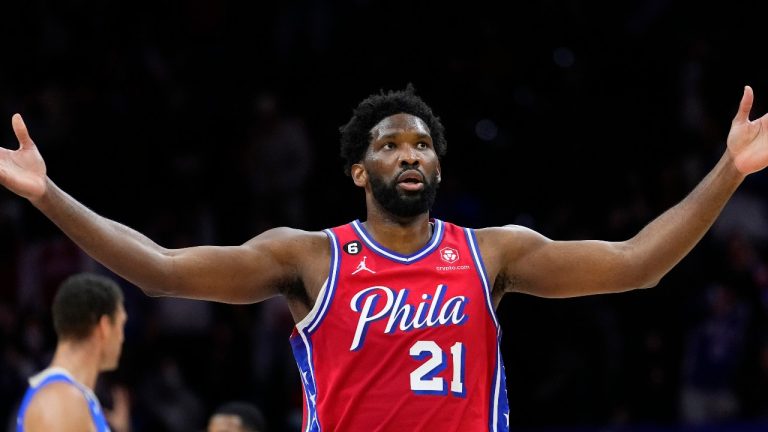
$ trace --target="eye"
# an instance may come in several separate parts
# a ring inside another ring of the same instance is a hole
[[[422,150],[425,149],[426,149],[430,146],[426,143],[427,142],[421,141],[417,143],[417,148]]]
[[[396,146],[397,145],[393,142],[386,142],[382,147],[382,148],[387,149],[394,149]]]

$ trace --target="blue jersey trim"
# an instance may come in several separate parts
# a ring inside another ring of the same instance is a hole
[[[328,237],[331,244],[331,253],[329,275],[319,297],[315,306],[308,317],[296,324],[296,336],[291,336],[290,341],[299,371],[306,404],[307,422],[303,432],[319,432],[321,428],[317,414],[317,390],[313,364],[311,334],[316,330],[323,320],[332,302],[338,281],[340,265],[340,250],[338,240],[334,232],[327,228],[324,232]]]
[[[298,336],[292,337],[291,343],[299,370],[303,388],[307,411],[306,425],[303,429],[304,432],[321,432],[321,428],[317,414],[317,390],[312,357],[312,348],[311,339],[303,333],[303,330],[297,328]]]
[[[469,228],[464,228],[467,242],[475,262],[475,267],[484,289],[484,293],[488,310],[498,331],[500,331],[500,327],[492,301],[492,289],[488,279],[487,272],[481,255],[478,248],[474,231]]]
[[[330,305],[336,289],[340,264],[340,253],[338,240],[331,229],[323,230],[329,238],[331,245],[331,254],[329,274],[321,306],[317,314],[312,319],[306,327],[307,334],[311,334],[323,320]]]
[[[444,230],[443,222],[438,219],[434,219],[435,226],[430,241],[421,249],[413,254],[405,256],[397,253],[377,243],[373,238],[365,229],[359,220],[352,221],[352,226],[364,243],[374,252],[381,256],[394,261],[405,264],[410,264],[418,261],[425,257],[434,250],[442,241]]]
[[[482,283],[488,311],[492,318],[497,330],[497,342],[496,363],[493,377],[491,401],[489,408],[489,431],[496,432],[500,431],[504,432],[508,431],[508,414],[509,410],[506,392],[506,384],[505,373],[500,350],[501,338],[501,328],[498,321],[492,301],[492,290],[489,281],[488,274],[481,256],[475,235],[474,230],[468,228],[464,228],[467,242],[474,259],[477,272]]]

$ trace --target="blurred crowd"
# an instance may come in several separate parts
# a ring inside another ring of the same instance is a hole
[[[529,226],[553,239],[627,239],[693,188],[718,158],[744,83],[755,86],[757,114],[767,106],[766,67],[728,38],[753,39],[758,30],[735,18],[737,8],[696,8],[690,21],[680,24],[689,9],[652,0],[631,2],[604,12],[620,18],[603,22],[595,16],[598,7],[578,2],[545,2],[500,19],[494,5],[480,3],[467,12],[434,2],[277,2],[258,6],[199,0],[181,6],[159,1],[148,11],[125,2],[21,2],[5,6],[16,22],[1,29],[13,67],[0,69],[0,133],[3,147],[14,148],[10,115],[21,111],[56,183],[97,212],[131,226],[165,247],[241,243],[266,229],[281,225],[317,230],[365,217],[362,195],[343,174],[338,156],[338,130],[359,100],[381,88],[403,87],[409,81],[445,122],[449,147],[434,216],[474,228],[511,223]],[[585,426],[628,428],[639,425],[732,425],[732,430],[768,423],[768,177],[763,172],[747,179],[703,241],[655,289],[566,300],[550,300],[508,294],[498,308],[513,427],[520,431]],[[148,297],[85,255],[27,202],[0,191],[0,419],[10,426],[28,377],[48,363],[55,344],[48,307],[55,288],[66,276],[85,269],[116,277],[124,289],[129,318],[121,368],[100,378],[97,393],[108,408],[117,389],[127,392],[134,431],[202,431],[212,410],[229,400],[246,400],[260,407],[271,430],[297,431],[301,421],[301,386],[287,339],[294,322],[279,297],[251,306]],[[412,21],[391,19],[400,6],[434,38],[412,32]],[[461,21],[463,32],[451,31]]]

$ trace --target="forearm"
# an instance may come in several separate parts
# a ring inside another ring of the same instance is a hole
[[[645,227],[634,237],[626,242],[629,252],[628,261],[639,265],[635,274],[642,286],[653,286],[669,271],[686,256],[701,239],[712,225],[729,199],[743,180],[745,176],[737,170],[729,153],[727,151],[716,165],[700,183],[680,202],[662,214]]]
[[[165,290],[171,281],[166,269],[168,260],[164,249],[145,236],[126,226],[101,216],[86,207],[58,187],[48,178],[45,192],[39,199],[30,202],[65,233],[73,241],[84,251],[93,258],[140,288],[149,295],[156,295]]]

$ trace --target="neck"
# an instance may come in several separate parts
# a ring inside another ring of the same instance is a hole
[[[372,237],[381,245],[391,250],[404,255],[412,254],[424,247],[429,241],[432,235],[432,228],[429,219],[429,214],[425,213],[409,218],[400,218],[370,206],[368,206],[367,219],[363,224]]]
[[[73,378],[82,384],[93,390],[100,370],[100,357],[98,347],[92,342],[88,340],[79,342],[67,341],[60,341],[57,348],[50,366],[64,368],[71,374]]]

